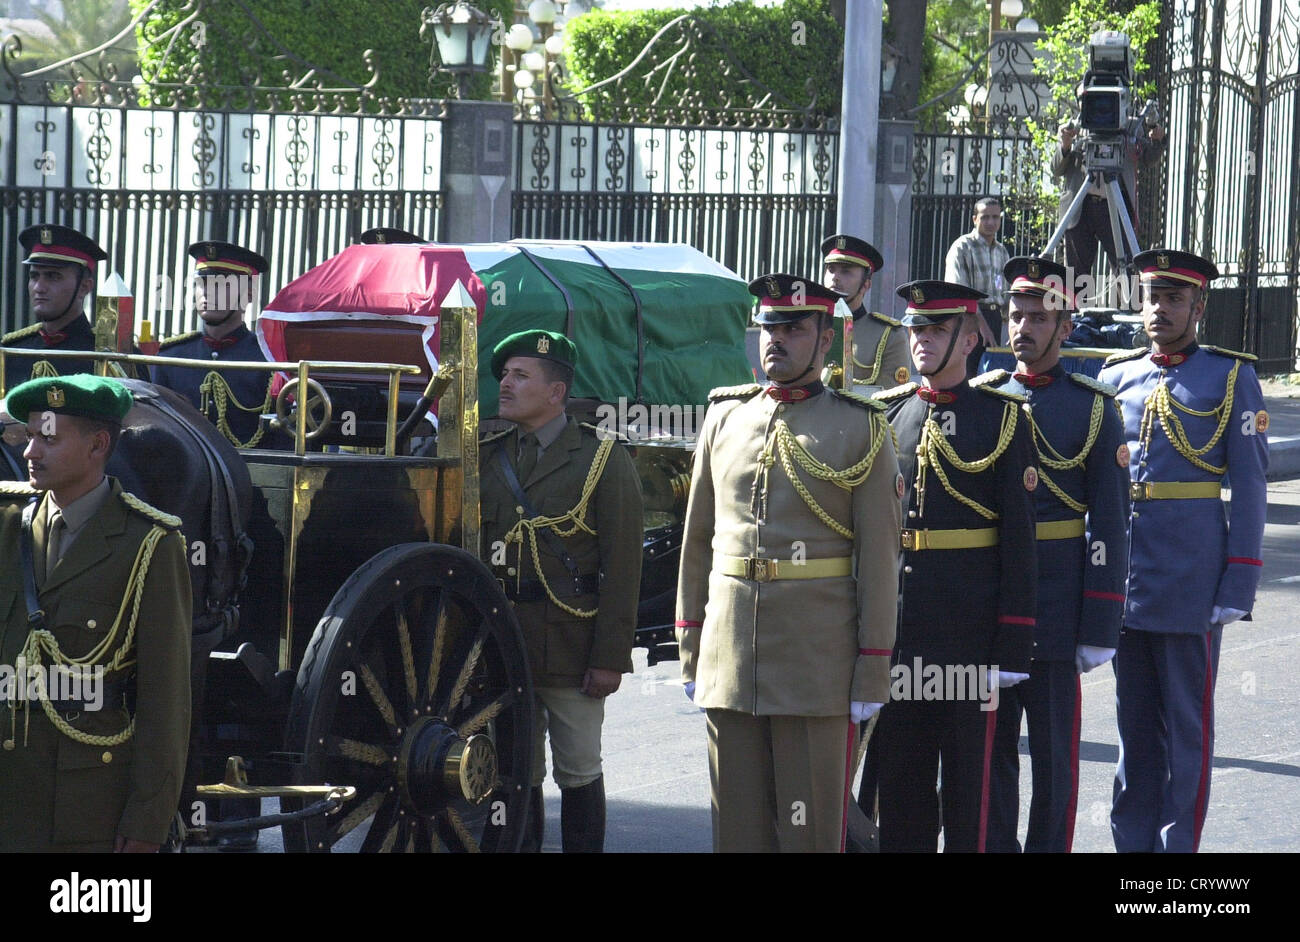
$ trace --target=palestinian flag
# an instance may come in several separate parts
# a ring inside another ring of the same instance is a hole
[[[479,311],[479,384],[482,415],[497,414],[497,384],[489,369],[491,351],[500,340],[517,331],[538,328],[562,332],[574,340],[579,352],[573,395],[609,402],[704,405],[710,388],[753,380],[744,347],[753,301],[742,278],[685,244],[519,241],[515,242],[460,245],[416,244],[355,245],[311,270],[282,289],[259,318],[256,329],[264,353],[272,360],[343,359],[415,363],[431,371],[437,368],[440,312],[447,299],[468,296]]]

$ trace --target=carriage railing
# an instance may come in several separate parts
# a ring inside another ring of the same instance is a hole
[[[62,351],[0,347],[0,396],[8,392],[2,388],[6,360],[11,357],[56,361],[60,359],[93,361],[97,376],[124,376],[121,364],[153,365],[216,371],[256,371],[291,374],[295,377],[282,387],[277,399],[295,390],[307,390],[306,394],[299,394],[294,423],[295,454],[301,456],[306,453],[308,416],[312,387],[321,388],[310,376],[312,371],[334,374],[383,373],[387,376],[388,394],[384,456],[396,456],[398,420],[398,395],[400,380],[403,375],[420,375],[421,367],[407,364],[309,360],[287,362],[219,361],[95,351]],[[328,394],[324,395],[325,411],[320,425],[328,425],[330,417]]]

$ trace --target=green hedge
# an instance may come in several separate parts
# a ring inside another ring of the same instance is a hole
[[[156,37],[186,17],[187,0],[164,0],[137,34],[142,74],[155,81],[183,83],[198,70],[205,77],[205,85],[244,88],[255,79],[260,86],[283,86],[285,70],[298,80],[309,66],[328,71],[318,77],[326,87],[365,85],[371,78],[362,54],[371,48],[380,78],[373,90],[378,97],[447,98],[455,82],[441,74],[434,84],[428,81],[431,44],[419,36],[421,10],[432,0],[200,0],[196,20],[202,22],[206,43],[196,47],[197,23],[184,27],[172,44],[147,41],[145,37]],[[512,0],[478,0],[479,8],[509,16]],[[474,97],[488,97],[491,75],[475,76]],[[211,103],[216,96],[194,88],[187,97],[195,103]],[[130,0],[133,15],[148,6],[149,0]],[[284,57],[285,50],[301,62]]]
[[[674,106],[698,100],[705,107],[722,107],[729,99],[734,108],[754,105],[770,90],[778,96],[767,107],[803,109],[812,102],[805,84],[811,79],[817,113],[839,114],[843,31],[834,20],[826,0],[786,0],[780,7],[758,7],[748,3],[698,9],[693,14],[713,28],[700,45],[693,46],[695,76],[679,61],[660,100],[660,106]],[[654,10],[614,12],[595,10],[570,22],[565,31],[565,52],[570,88],[577,91],[613,75],[628,65],[660,28],[686,10]],[[641,62],[616,90],[601,89],[582,100],[598,113],[607,105],[650,106],[659,88],[658,77],[646,86],[640,80],[651,58],[660,63],[678,44],[670,42]],[[738,69],[724,77],[720,64],[726,60],[723,43],[731,49],[732,55],[766,89],[747,83]],[[674,29],[660,43],[682,35]]]

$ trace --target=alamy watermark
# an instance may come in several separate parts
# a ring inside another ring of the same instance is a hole
[[[924,664],[921,657],[913,657],[911,665],[899,663],[892,666],[890,672],[890,701],[979,701],[981,711],[989,712],[997,709],[999,701],[997,674],[998,665]]]
[[[77,666],[28,664],[21,655],[13,665],[0,664],[0,701],[12,702],[25,701],[36,702],[43,699],[61,702],[76,702],[81,704],[80,709],[89,712],[101,710],[104,704],[104,669],[101,664],[90,667]]]
[[[600,438],[621,438],[630,441],[650,441],[668,438],[681,439],[696,439],[708,407],[703,405],[657,404],[647,405],[620,397],[616,404],[604,403],[596,408],[597,433]]]

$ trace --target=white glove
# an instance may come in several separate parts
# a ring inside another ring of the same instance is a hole
[[[1107,648],[1085,644],[1081,644],[1076,647],[1075,661],[1076,672],[1080,674],[1086,673],[1110,661],[1116,654],[1116,648]]]
[[[883,707],[883,703],[873,702],[852,701],[850,713],[852,722],[856,724],[863,722],[869,719],[873,716]]]
[[[1030,675],[1026,673],[1003,671],[994,668],[989,671],[988,676],[988,682],[990,686],[990,691],[995,687],[1004,688],[1008,688],[1028,679]]]
[[[1248,613],[1244,611],[1226,607],[1221,607],[1217,605],[1213,607],[1211,618],[1211,624],[1225,625],[1241,619]]]
[[[695,689],[696,685],[694,681],[689,682],[684,682],[684,689],[689,700],[693,702]]]

